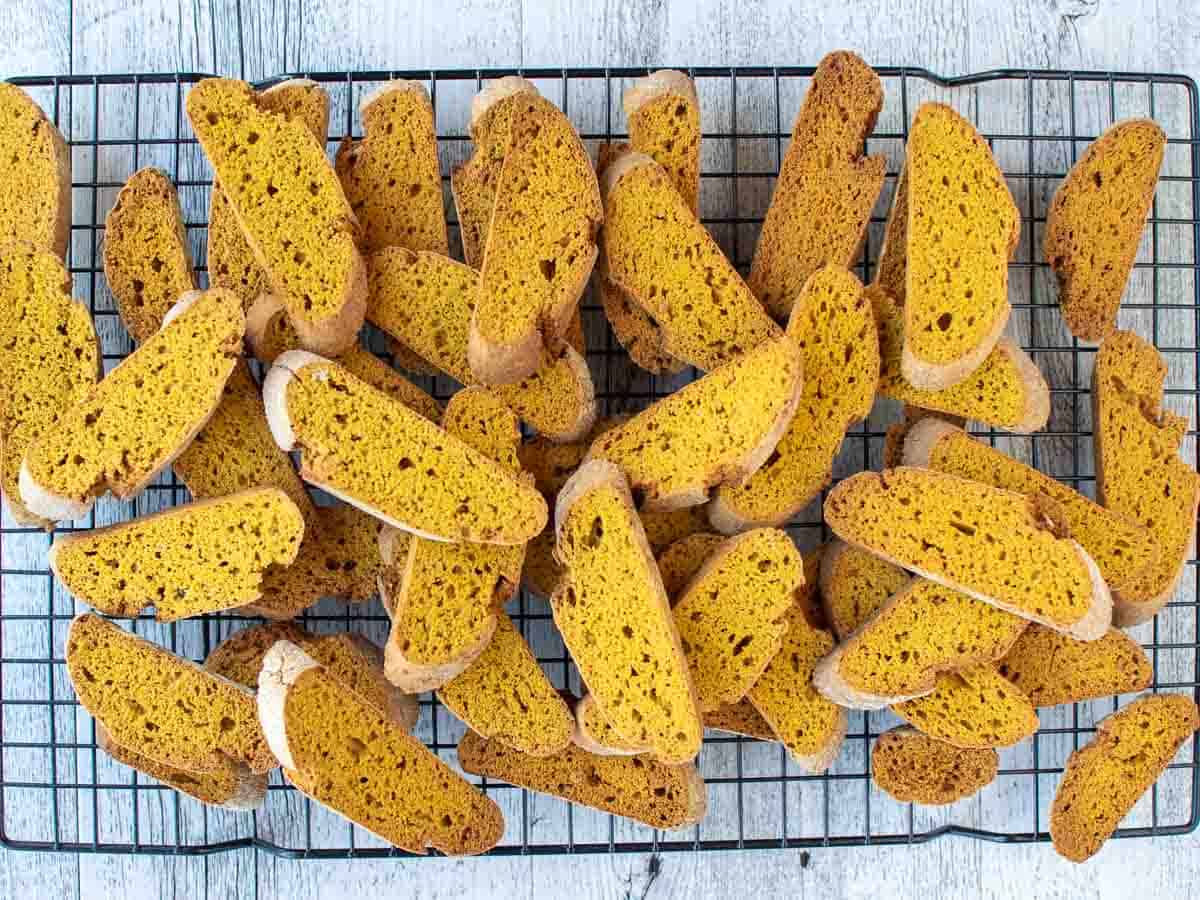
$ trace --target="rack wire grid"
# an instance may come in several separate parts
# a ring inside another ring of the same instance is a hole
[[[926,99],[949,103],[968,116],[990,142],[1022,213],[1022,236],[1010,268],[1013,334],[1032,354],[1052,385],[1053,411],[1048,429],[1031,437],[978,430],[989,441],[1087,493],[1095,493],[1089,380],[1096,349],[1073,340],[1057,312],[1054,280],[1040,256],[1048,200],[1084,147],[1116,119],[1149,114],[1170,136],[1154,205],[1119,321],[1154,341],[1170,367],[1165,406],[1189,416],[1196,407],[1200,298],[1195,249],[1200,238],[1197,86],[1185,76],[1006,69],[950,79],[915,68],[884,68],[885,105],[867,149],[888,156],[890,175],[870,226],[859,271],[865,280],[872,272],[912,113]],[[3,845],[32,850],[192,854],[252,846],[288,857],[382,857],[406,855],[303,797],[274,774],[267,803],[254,815],[209,809],[98,753],[93,720],[78,706],[64,668],[65,633],[79,605],[55,582],[45,562],[50,536],[16,525],[6,515],[0,534],[0,797]],[[779,745],[709,733],[698,764],[708,785],[709,815],[695,828],[669,834],[486,779],[480,785],[506,813],[507,829],[496,855],[920,843],[947,834],[1015,842],[1047,841],[1048,808],[1066,758],[1120,702],[1114,699],[1041,710],[1041,729],[1033,739],[1001,751],[1000,776],[978,796],[940,809],[900,804],[878,790],[870,778],[871,742],[897,721],[890,712],[852,713],[843,750],[826,775],[804,775]],[[199,74],[17,78],[66,135],[72,151],[74,214],[69,262],[77,294],[93,312],[107,370],[132,350],[104,280],[101,252],[105,217],[126,177],[143,165],[163,167],[177,183],[197,267],[205,279],[205,219],[212,176],[183,112],[183,98]],[[696,80],[702,108],[702,217],[724,250],[745,272],[812,68],[687,69]],[[488,79],[522,73],[567,112],[589,146],[624,136],[621,90],[645,69],[544,69],[534,70],[303,73],[330,91],[333,148],[342,134],[361,133],[355,110],[360,96],[390,77],[425,81],[435,105],[443,173],[468,156],[468,100]],[[1193,559],[1178,594],[1155,621],[1133,630],[1154,663],[1154,690],[1196,692],[1200,677],[1197,565]],[[604,413],[639,409],[696,375],[654,378],[633,368],[609,331],[598,304],[584,301],[588,356]],[[1200,753],[1192,741],[1125,821],[1119,837],[1189,833],[1200,818]],[[547,603],[522,590],[510,610],[556,684],[579,692],[579,680],[551,623]],[[250,620],[228,613],[163,626],[144,616],[131,623],[136,632],[196,660]],[[884,427],[898,416],[896,404],[881,400],[867,421],[847,435],[834,476],[879,467]],[[101,500],[89,518],[63,531],[115,522],[187,500],[186,489],[168,472],[134,501]],[[356,630],[381,642],[387,631],[380,603],[351,606],[325,600],[302,616],[313,631]],[[452,766],[463,726],[426,696],[417,733]],[[826,538],[816,501],[788,527],[803,550]],[[442,400],[455,390],[452,381],[422,381]],[[1185,437],[1184,458],[1197,463],[1196,430]]]

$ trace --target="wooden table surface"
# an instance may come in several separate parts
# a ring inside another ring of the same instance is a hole
[[[257,4],[232,0],[157,3],[122,0],[14,0],[0,17],[0,75],[175,71],[211,72],[255,79],[290,71],[518,66],[811,65],[830,49],[852,48],[877,65],[919,65],[947,75],[1007,66],[1174,72],[1200,77],[1200,5],[1188,0],[1159,0],[1157,7],[1132,0],[950,0],[908,0],[773,2],[769,0],[667,0],[639,3],[604,0],[414,0],[410,3],[298,0]],[[412,861],[296,862],[246,850],[205,857],[171,858],[0,852],[0,897],[276,897],[344,896],[654,898],[710,896],[883,897],[918,893],[931,897],[1161,897],[1193,895],[1200,882],[1200,837],[1112,842],[1085,868],[1063,862],[1045,845],[1004,846],[956,838],[910,847],[616,856]]]

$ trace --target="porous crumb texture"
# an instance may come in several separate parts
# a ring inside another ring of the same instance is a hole
[[[699,212],[701,126],[699,106],[694,84],[689,80],[666,87],[661,78],[662,73],[654,73],[644,79],[640,79],[624,93],[623,101],[628,119],[629,141],[633,149],[651,157],[663,168],[694,214]],[[642,97],[649,89],[648,100]],[[637,105],[631,112],[631,104]]]
[[[299,334],[289,319],[287,310],[274,294],[265,293],[247,307],[246,347],[264,365],[271,365],[277,357],[290,350],[300,349],[302,344]]]
[[[1055,502],[1070,531],[1070,536],[1081,544],[1096,562],[1104,579],[1112,590],[1121,591],[1134,585],[1139,574],[1153,564],[1158,554],[1154,535],[1146,528],[1093,502],[1085,496],[1055,479],[1017,461],[960,430],[949,431],[934,443],[924,464],[933,469],[1031,496],[1045,496]]]
[[[1007,277],[1008,260],[1018,241],[1020,226],[1018,210],[988,145],[969,122],[945,104],[927,103],[920,106],[910,131],[907,147],[908,209],[904,349],[922,363],[945,366],[964,358],[997,335],[1008,316]]]
[[[820,594],[826,618],[838,640],[845,640],[880,609],[888,599],[912,580],[912,576],[901,568],[868,552],[838,541],[825,552],[820,578]]]
[[[1135,624],[1153,615],[1170,598],[1190,554],[1196,527],[1197,504],[1200,500],[1200,476],[1179,457],[1179,448],[1189,425],[1187,418],[1162,409],[1163,386],[1168,368],[1157,350],[1132,332],[1117,331],[1104,341],[1097,358],[1093,378],[1097,495],[1103,506],[1148,528],[1158,546],[1158,559],[1121,588],[1116,597],[1115,624]]]
[[[704,783],[692,765],[668,765],[646,756],[603,756],[590,753],[572,745],[548,757],[536,757],[508,748],[500,742],[467,732],[458,745],[459,764],[469,773],[493,778],[599,810],[632,819],[654,828],[672,829],[694,824],[703,816],[707,804]]]
[[[330,673],[315,667],[304,672],[288,687],[283,709],[283,722],[287,745],[296,767],[288,778],[307,795],[391,843],[412,852],[422,853],[430,846],[452,856],[484,852],[498,842],[504,830],[504,820],[498,807],[426,748],[424,744],[350,688],[343,685]]]
[[[557,556],[567,570],[566,578],[551,599],[554,620],[588,688],[621,738],[652,747],[657,759],[680,764],[697,756],[703,735],[694,689],[662,582],[622,478],[602,463],[589,463],[574,476],[587,487],[557,518]]]
[[[702,713],[742,699],[778,652],[788,627],[787,615],[804,580],[802,558],[786,532],[774,528],[754,530],[730,539],[717,547],[685,589],[674,608],[674,616]]]
[[[0,201],[0,245],[15,241],[27,242],[60,258],[65,257],[71,226],[71,161],[70,152],[62,136],[40,108],[23,90],[11,84],[0,84],[0,183],[6,186]]]
[[[743,356],[657,402],[628,421],[595,439],[588,458],[606,459],[621,467],[646,509],[692,506],[704,502],[710,489],[726,481],[737,481],[755,471],[771,452],[793,416],[802,387],[802,362],[799,349],[790,338],[785,337],[763,343]]]
[[[52,252],[35,250],[31,244],[12,243],[0,248],[0,485],[13,518],[20,524],[47,527],[53,524],[24,508],[19,491],[19,471],[26,452],[43,434],[55,430],[66,412],[96,381],[99,368],[99,350],[89,312],[71,297],[71,278],[61,262]]]
[[[1104,637],[1095,641],[1079,641],[1048,628],[1034,624],[1027,629],[998,664],[999,672],[1024,692],[1036,707],[1046,707],[1139,691],[1148,687],[1153,679],[1153,671],[1146,653],[1136,641],[1118,629],[1110,628]]]
[[[909,727],[900,726],[882,734],[876,742],[871,755],[872,779],[876,786],[900,802],[928,805],[944,805],[972,796],[995,779],[999,766],[998,754],[992,749],[962,749],[929,737]]]
[[[171,621],[251,603],[259,597],[264,570],[271,565],[288,565],[296,557],[305,528],[303,514],[283,492],[273,488],[257,488],[227,496],[188,504],[105,528],[77,533],[60,539],[54,547],[51,566],[58,580],[78,598],[108,615],[130,617],[153,605],[160,621]]]
[[[648,753],[652,749],[648,744],[622,737],[607,720],[591,695],[586,693],[574,706],[574,715],[577,729],[576,744],[591,752],[600,752],[604,755],[630,755]]]
[[[1040,726],[1036,712],[1027,695],[1002,676],[994,664],[983,664],[938,676],[934,690],[926,696],[893,705],[891,711],[925,734],[964,749],[980,749],[1011,746],[1032,736]]]
[[[66,667],[78,700],[118,744],[133,749],[157,762],[201,773],[217,771],[227,763],[222,756],[247,765],[255,772],[264,772],[276,765],[260,728],[254,694],[241,686],[210,673],[198,665],[127,632],[93,614],[83,614],[72,622],[66,645]]]
[[[233,633],[220,642],[206,657],[203,664],[205,669],[253,690],[257,690],[259,676],[265,656],[277,641],[284,640],[299,646],[312,657],[317,638],[305,630],[299,622],[283,621],[256,625]]]
[[[563,569],[554,556],[556,540],[552,521],[546,528],[526,545],[526,553],[521,575],[523,587],[542,597],[549,598],[557,589],[563,576]]]
[[[649,157],[643,157],[610,185],[612,172],[606,173],[604,246],[606,274],[647,311],[663,332],[665,351],[705,371],[716,369],[780,333],[778,328],[678,192],[667,173]],[[612,170],[631,161],[623,157],[609,165]]]
[[[903,455],[904,441],[913,425],[927,418],[935,418],[960,428],[965,427],[966,422],[964,418],[918,407],[906,403],[902,409],[902,417],[900,421],[888,426],[885,433],[881,459],[883,469],[894,468],[903,465]]]
[[[364,136],[360,141],[344,137],[335,158],[335,168],[348,200],[363,229],[363,250],[369,253],[390,246],[448,254],[448,237],[444,212],[433,108],[424,85],[411,82],[387,82],[361,111]]]
[[[785,320],[807,279],[823,265],[849,267],[857,257],[873,207],[886,177],[886,159],[882,156],[863,156],[863,143],[873,129],[883,103],[883,87],[876,73],[856,54],[839,50],[821,59],[793,126],[791,139],[762,229],[749,278],[750,287],[776,318]]]
[[[211,193],[207,239],[207,254],[210,285],[231,290],[241,298],[245,311],[262,294],[270,290],[270,282],[245,237],[221,185],[216,183]],[[315,83],[300,80],[285,83],[257,94],[257,99],[262,110],[299,121],[324,148],[328,130],[329,112],[329,98],[325,90]]]
[[[1100,722],[1094,740],[1074,752],[1069,759],[1051,808],[1050,831],[1057,853],[1073,861],[1082,862],[1097,853],[1127,813],[1160,776],[1180,748],[1200,726],[1196,704],[1186,696],[1161,694],[1142,697]]]
[[[123,187],[105,221],[103,254],[105,278],[115,299],[122,322],[136,341],[144,340],[159,330],[164,315],[179,299],[182,294],[195,288],[192,261],[175,186],[160,169],[149,167],[136,171]]]
[[[653,551],[657,553],[676,541],[696,533],[708,530],[709,526],[703,507],[696,506],[673,510],[642,510],[639,514],[647,541]]]
[[[730,532],[757,525],[782,525],[805,507],[831,480],[833,463],[847,430],[870,413],[879,379],[880,364],[877,332],[873,310],[856,276],[844,270],[826,266],[810,276],[792,308],[786,333],[799,345],[803,356],[804,389],[795,417],[764,465],[742,484],[721,486],[714,499],[713,520],[724,531]]]
[[[544,528],[548,512],[542,495],[494,461],[333,363],[323,361],[302,366],[286,387],[287,410],[302,451],[302,476],[352,498],[411,530],[452,540],[506,544],[523,544]],[[380,466],[380,460],[395,460],[394,465]]]
[[[358,378],[385,393],[428,420],[437,424],[442,418],[442,408],[436,399],[401,374],[373,353],[356,344],[338,358],[339,364]]]
[[[593,440],[600,435],[627,420],[629,416],[611,416],[597,420],[588,434],[576,441],[560,442],[539,435],[523,442],[517,450],[522,469],[533,477],[535,486],[548,500],[553,498],[583,461]]]
[[[109,489],[120,498],[129,498],[183,450],[218,405],[226,382],[238,360],[244,326],[244,316],[236,296],[217,288],[204,292],[191,307],[146,341],[96,385],[80,395],[70,410],[60,417],[57,427],[44,433],[28,452],[23,464],[38,486],[56,495],[82,504]]]
[[[1162,129],[1150,119],[1136,119],[1114,124],[1087,149],[1058,188],[1048,211],[1043,246],[1044,257],[1058,277],[1060,311],[1073,334],[1082,340],[1101,341],[1114,330],[1117,312],[1152,204],[1167,139]]]
[[[908,221],[908,180],[907,163],[902,163],[897,179],[885,227],[884,235],[876,265],[875,277],[872,285],[894,299],[898,308],[904,305],[906,294],[907,235]]]
[[[496,630],[484,652],[463,672],[438,690],[438,700],[473,731],[515,749],[537,756],[559,752],[570,743],[573,721],[571,713],[563,699],[550,683],[525,640],[504,612],[498,610]]]
[[[665,589],[673,604],[679,600],[681,593],[705,563],[726,540],[722,535],[706,532],[698,532],[675,541],[665,548],[657,557],[657,562]]]
[[[826,524],[844,540],[887,557],[912,570],[943,579],[961,589],[973,592],[1024,616],[1066,628],[1086,618],[1095,598],[1089,572],[1074,543],[1057,535],[1038,514],[1037,504],[1023,495],[926,469],[900,468],[881,473],[865,472],[843,481],[830,492],[825,503]]]
[[[736,703],[723,705],[703,714],[703,721],[706,728],[753,738],[764,741],[777,741],[778,739],[768,723],[748,699],[744,699]]]

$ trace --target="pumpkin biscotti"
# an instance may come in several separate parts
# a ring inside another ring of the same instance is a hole
[[[36,249],[28,243],[11,243],[0,247],[0,486],[11,515],[18,524],[52,528],[53,521],[30,510],[20,494],[19,474],[26,452],[44,434],[58,430],[60,421],[80,397],[95,385],[100,367],[99,347],[88,310],[71,297],[71,279],[61,260],[49,251]]]
[[[275,441],[283,450],[301,449],[301,477],[393,526],[430,539],[500,544],[523,544],[542,531],[548,516],[546,503],[539,493],[508,470],[335,363],[303,351],[289,351],[276,361],[265,381],[264,400]]]
[[[366,266],[356,247],[357,223],[323,148],[302,121],[269,111],[249,85],[235,79],[204,79],[189,91],[186,102],[187,115],[243,232],[276,293],[286,305],[292,323],[306,348],[336,355],[353,343],[364,318],[366,299]]]
[[[621,467],[645,510],[677,510],[706,502],[711,488],[724,483],[739,483],[760,468],[774,451],[796,412],[803,388],[803,364],[800,348],[787,336],[767,342],[656,403],[624,423],[602,434],[592,444],[588,459],[605,459]]]
[[[873,310],[858,279],[848,271],[827,267],[812,274],[792,307],[786,333],[801,347],[805,375],[802,396],[791,424],[763,466],[742,484],[720,486],[709,507],[709,519],[720,532],[732,533],[756,526],[784,524],[808,504],[831,480],[833,463],[848,429],[871,413],[879,377],[879,351]]]
[[[1200,476],[1179,457],[1179,447],[1189,424],[1187,418],[1162,409],[1163,386],[1168,370],[1158,350],[1130,331],[1116,331],[1103,342],[1094,367],[1092,391],[1097,483],[1097,496],[1101,505],[1150,529],[1159,549],[1158,559],[1115,594],[1114,625],[1131,626],[1152,618],[1174,593],[1194,548],[1200,493]]]
[[[398,847],[421,854],[430,846],[450,856],[485,852],[498,842],[504,831],[504,819],[497,805],[445,764],[401,724],[345,684],[296,645],[281,640],[266,654],[259,680],[257,703],[264,731],[289,780],[306,795]]]
[[[637,514],[627,482],[618,467],[601,459],[586,462],[560,491],[556,504],[557,555],[567,572],[551,602],[555,622],[579,670],[604,715],[622,737],[651,747],[656,757],[664,762],[685,763],[698,755],[703,734],[696,693],[663,585]]]
[[[1051,629],[1036,624],[1030,626],[1015,643],[998,665],[999,672],[1024,692],[1036,707],[1045,707],[1140,691],[1148,687],[1153,679],[1153,669],[1145,652],[1139,644],[1119,629],[1111,628],[1100,640],[1084,642],[1075,640]]]
[[[907,144],[907,232],[903,346],[901,368],[906,381],[917,387],[936,391],[962,382],[984,362],[1001,336],[1011,311],[1007,295],[1007,265],[1019,237],[1020,218],[1012,196],[986,142],[969,122],[948,106],[927,102],[918,109]]]
[[[1161,775],[1185,741],[1189,740],[1200,725],[1200,715],[1194,702],[1184,695],[1146,695],[1099,722],[1094,740],[1071,754],[1051,807],[1050,831],[1056,851],[1070,861],[1083,862],[1098,852],[1133,806]]]
[[[945,805],[971,796],[995,780],[999,767],[999,759],[995,749],[961,749],[930,737],[909,726],[899,726],[881,734],[871,753],[872,779],[877,786],[898,801],[926,805]]]
[[[792,129],[791,139],[762,229],[748,281],[754,293],[778,320],[786,320],[805,282],[825,264],[849,269],[859,252],[873,208],[886,176],[886,159],[882,156],[863,156],[864,141],[872,131],[883,103],[883,90],[879,77],[860,57],[846,50],[826,55],[819,64]]]
[[[96,385],[80,395],[53,430],[47,431],[30,447],[21,466],[19,488],[24,504],[37,515],[56,520],[79,518],[91,508],[97,497],[109,490],[124,500],[136,495],[185,448],[211,417],[221,398],[224,385],[236,365],[244,328],[244,317],[237,296],[218,288],[185,297],[169,311],[165,325]]]
[[[1071,332],[1082,341],[1101,341],[1114,331],[1117,313],[1152,204],[1166,143],[1166,134],[1151,119],[1134,119],[1114,124],[1089,147],[1058,188],[1048,210],[1043,245],[1044,257],[1058,277],[1060,309]]]
[[[1054,511],[1044,501],[931,470],[901,467],[880,473],[864,472],[843,481],[828,494],[824,508],[826,523],[841,539],[925,577],[1027,619],[1044,624],[1084,641],[1101,638],[1111,622],[1112,598],[1091,556],[1075,540],[1059,537]]]
[[[7,188],[0,200],[0,246],[15,241],[28,243],[61,259],[65,257],[71,229],[72,200],[70,151],[62,135],[37,104],[23,91],[14,85],[0,82],[0,180]]]
[[[612,160],[601,176],[605,215],[603,273],[624,290],[655,320],[662,332],[667,353],[710,372],[781,332],[679,193],[665,170],[648,155],[631,151]]]

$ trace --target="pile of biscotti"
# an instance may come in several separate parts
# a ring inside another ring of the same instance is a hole
[[[1093,371],[1096,501],[971,437],[964,422],[1021,433],[1047,426],[1050,390],[1033,360],[1006,336],[1009,264],[1021,218],[986,141],[953,108],[930,102],[916,110],[874,280],[865,287],[851,272],[886,178],[884,159],[862,153],[884,101],[879,77],[852,52],[823,59],[798,114],[748,276],[738,272],[698,219],[702,115],[693,82],[672,70],[637,79],[623,97],[630,142],[603,146],[593,161],[565,114],[521,77],[491,80],[471,104],[472,157],[450,174],[466,260],[451,259],[431,102],[422,84],[393,81],[361,100],[362,136],[325,155],[330,101],[318,84],[298,79],[258,92],[239,80],[204,79],[187,93],[186,115],[214,171],[204,290],[197,282],[173,184],[157,169],[134,173],[106,219],[105,278],[136,350],[102,379],[94,331],[62,265],[70,214],[70,165],[64,140],[23,92],[0,84],[0,470],[10,516],[44,528],[85,515],[100,495],[130,499],[170,465],[195,501],[122,524],[58,536],[48,560],[59,581],[94,610],[73,621],[64,655],[79,702],[95,716],[97,742],[115,758],[209,804],[251,810],[264,801],[269,772],[394,845],[416,852],[483,853],[504,836],[499,807],[413,736],[419,694],[430,691],[466,725],[458,767],[668,830],[700,823],[707,803],[696,763],[706,727],[782,744],[804,770],[820,774],[837,759],[849,711],[889,708],[907,723],[878,737],[871,759],[874,783],[901,801],[942,805],[976,793],[998,775],[997,751],[1034,735],[1038,708],[1146,690],[1154,677],[1143,648],[1120,629],[1152,619],[1172,596],[1193,546],[1200,480],[1178,455],[1187,420],[1162,409],[1165,364],[1151,343],[1114,325],[1164,158],[1165,134],[1150,120],[1119,122],[1090,146],[1056,191],[1042,242],[1069,329],[1099,346]],[[1200,724],[1189,696],[1148,693],[1106,719],[1067,763],[1049,823],[1057,850],[1076,861],[1095,853]],[[599,418],[578,308],[589,281],[631,363],[658,375],[698,369],[691,383],[631,417]],[[842,440],[881,396],[904,403],[903,418],[889,430],[883,469],[849,476],[826,493],[822,512],[835,540],[803,556],[782,527],[827,489]],[[197,665],[110,622],[152,608],[163,622],[227,610],[271,620],[236,632]],[[503,606],[523,584],[545,597],[587,692],[579,698],[556,691]],[[379,595],[392,622],[386,645],[305,631],[294,619],[322,596],[362,603]],[[359,343],[365,321],[387,334],[394,360],[411,374],[449,376],[463,386],[443,405]],[[339,501],[315,505],[310,485]]]

